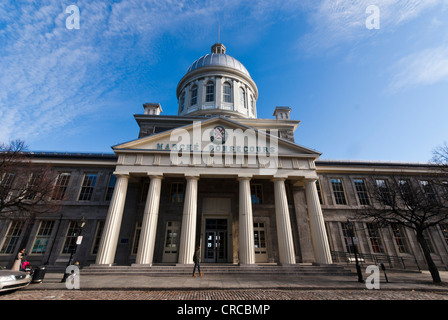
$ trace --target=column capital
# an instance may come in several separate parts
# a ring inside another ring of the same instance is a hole
[[[114,174],[117,178],[121,177],[125,178],[129,178],[130,176],[129,172],[113,172],[113,176]]]
[[[251,175],[238,175],[237,179],[238,181],[245,180],[251,180],[253,176]]]
[[[155,178],[158,179],[163,179],[163,175],[151,173],[147,173],[147,176],[151,179]]]
[[[277,176],[279,177],[274,177],[270,179],[272,182],[280,181],[284,181],[288,179],[287,178],[286,176]]]
[[[196,175],[192,174],[185,174],[185,179],[187,180],[191,180],[191,179],[195,180],[199,180],[200,176],[199,178],[199,174]]]

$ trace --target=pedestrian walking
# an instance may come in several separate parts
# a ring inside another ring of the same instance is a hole
[[[22,262],[23,257],[24,259],[25,253],[25,249],[21,249],[18,253],[16,258],[11,269],[12,270],[16,271],[20,271],[21,270]]]
[[[193,277],[196,277],[195,270],[196,272],[196,266],[197,268],[200,276],[202,276],[204,274],[200,272],[200,246],[197,246],[196,250],[193,257],[194,265],[193,273]]]

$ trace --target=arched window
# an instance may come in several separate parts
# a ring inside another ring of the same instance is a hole
[[[205,101],[207,102],[211,102],[215,101],[215,97],[214,99],[215,93],[215,86],[213,82],[211,81],[209,81],[206,86],[206,94]]]
[[[195,85],[192,87],[191,94],[191,101],[190,105],[192,106],[197,104],[197,99],[198,89],[197,85]]]
[[[223,86],[223,101],[226,102],[232,102],[232,90],[231,85],[227,82],[225,82]]]
[[[181,113],[184,109],[185,103],[185,92],[183,92],[181,96],[180,103],[179,101],[180,107],[180,108]]]
[[[255,108],[254,99],[252,95],[250,96],[250,100],[251,110],[252,114],[255,114]]]
[[[247,108],[246,101],[246,94],[244,89],[242,88],[240,88],[240,105],[244,107],[245,108]]]

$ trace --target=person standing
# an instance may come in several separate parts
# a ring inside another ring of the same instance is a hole
[[[25,249],[21,249],[18,253],[13,265],[11,269],[12,270],[16,271],[20,271],[21,270],[22,260],[24,258],[25,254]]]
[[[196,250],[193,257],[194,265],[193,273],[193,277],[196,277],[195,271],[197,266],[199,274],[201,276],[204,274],[200,272],[200,246],[197,246]]]

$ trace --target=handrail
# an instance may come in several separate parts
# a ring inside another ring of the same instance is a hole
[[[361,265],[367,261],[373,261],[376,265],[382,262],[385,263],[387,262],[390,268],[394,268],[394,263],[400,263],[405,270],[406,266],[404,258],[399,256],[394,256],[388,255],[384,253],[358,253],[358,261]],[[355,257],[354,253],[350,252],[338,251],[331,251],[332,259],[341,262],[345,262],[348,264],[355,261],[354,257]],[[344,261],[340,261],[341,257]]]

